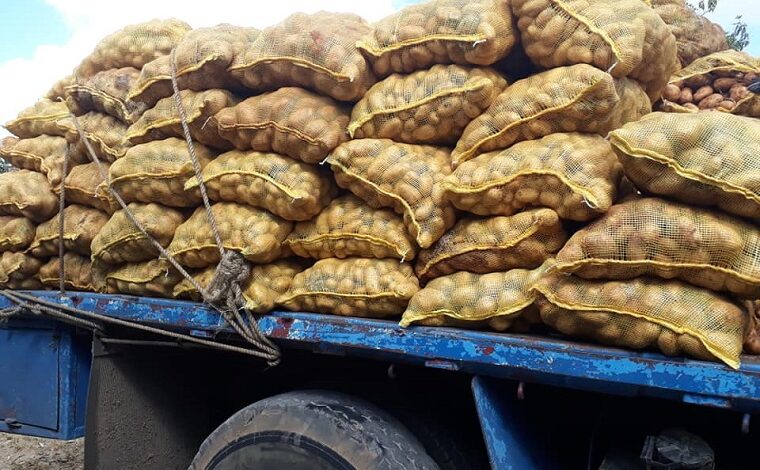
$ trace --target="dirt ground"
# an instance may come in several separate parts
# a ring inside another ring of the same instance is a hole
[[[79,470],[83,469],[84,439],[64,441],[16,435],[0,432],[0,470]]]

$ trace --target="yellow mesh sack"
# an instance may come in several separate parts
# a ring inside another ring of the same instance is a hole
[[[319,163],[339,144],[348,140],[347,129],[349,118],[349,110],[347,106],[340,104],[328,97],[320,96],[304,89],[293,87],[286,87],[249,98],[232,107],[223,109],[213,117],[217,123],[220,135],[240,150],[250,149],[262,152],[276,152],[309,163]]]
[[[68,251],[73,251],[79,254],[90,256],[91,252],[91,245],[92,241],[109,219],[108,215],[99,210],[89,207],[73,204],[63,209],[64,221],[63,234],[64,248]],[[55,215],[49,220],[37,225],[35,237],[28,250],[31,255],[40,258],[57,255],[59,251],[59,216]]]
[[[91,244],[93,262],[114,265],[125,263],[135,263],[155,258],[160,254],[154,246],[129,219],[123,210],[118,210],[114,214],[96,235]],[[157,204],[131,203],[127,206],[135,218],[150,236],[164,248],[170,245],[175,232],[184,220],[184,216],[179,211]]]
[[[199,92],[188,90],[181,90],[179,94],[186,112],[187,122],[192,139],[208,146],[221,149],[231,149],[233,145],[220,137],[217,126],[214,122],[209,122],[214,115],[222,109],[237,104],[237,99],[229,91],[218,89],[213,89]],[[133,144],[145,143],[154,140],[160,140],[170,137],[184,138],[180,117],[176,107],[176,102],[173,95],[159,100],[154,107],[145,111],[139,119],[128,128],[126,135],[126,139]]]
[[[117,293],[140,296],[171,298],[174,287],[183,278],[165,259],[154,259],[144,262],[126,264],[108,271],[106,275],[106,284],[108,293]]]
[[[65,118],[69,116],[69,111],[65,102],[53,101],[47,98],[43,98],[30,107],[20,112],[16,118],[6,123],[4,127],[10,132],[20,138],[33,138],[44,134],[60,136],[64,136],[66,132],[57,125],[57,121]]]
[[[42,173],[46,175],[52,188],[58,188],[63,178],[63,165],[68,145],[65,137],[42,135],[37,137],[26,139],[19,139],[15,137],[5,137],[0,144],[0,156],[16,167]],[[81,162],[83,155],[78,155],[72,148],[69,158],[68,170],[70,171],[74,165]]]
[[[295,13],[276,25],[265,29],[235,61],[229,70],[247,86],[259,92],[287,86],[296,86],[306,88],[342,101],[357,101],[373,83],[375,79],[367,63],[355,45],[357,40],[371,31],[369,25],[357,15],[345,13],[334,13],[321,11],[313,14]]]
[[[140,144],[130,148],[123,157],[113,163],[109,170],[112,188],[127,202],[154,202],[173,207],[196,207],[202,202],[198,188],[186,191],[184,187],[187,180],[195,178],[186,141],[173,137],[167,139]],[[215,157],[216,153],[197,142],[194,146],[199,165],[202,169]]]
[[[498,96],[487,110],[469,123],[451,155],[454,167],[484,152],[508,148],[516,142],[537,139],[557,132],[580,132],[604,135],[627,122],[637,120],[651,111],[651,104],[639,85],[628,79],[614,79],[606,73],[587,65],[581,64],[569,67],[562,67],[540,73],[514,83]]]
[[[37,289],[41,289],[42,285],[36,276],[44,261],[25,254],[20,252],[5,251],[0,256],[0,287],[12,289],[32,290]]]
[[[488,108],[496,97],[508,84],[495,70],[488,68],[474,68],[455,65],[434,65],[432,68],[407,75],[394,74],[374,85],[353,108],[348,130],[352,138],[386,138],[406,143],[453,145],[458,140],[468,123]]]
[[[645,277],[623,281],[590,281],[571,276],[556,274],[544,278],[535,285],[535,290],[540,293],[537,302],[543,322],[567,335],[590,339],[606,344],[634,349],[655,348],[670,356],[686,354],[701,359],[722,361],[734,368],[739,368],[744,318],[742,311],[722,296],[681,282]]]
[[[457,208],[481,215],[511,215],[527,207],[546,207],[554,209],[563,219],[586,221],[603,214],[612,204],[621,174],[621,168],[609,143],[603,137],[585,134],[568,133],[564,134],[552,134],[537,140],[520,142],[505,150],[486,153],[464,163],[443,181],[442,185],[448,198]]]
[[[81,78],[65,88],[66,105],[76,115],[82,115],[90,111],[94,111],[110,115],[125,123],[132,123],[135,117],[133,111],[128,109],[126,101],[128,92],[140,74],[140,70],[133,67],[124,67],[124,68],[105,70],[87,78]]]
[[[463,218],[430,248],[421,251],[418,257],[415,270],[421,282],[459,271],[466,271],[474,273],[486,273],[517,268],[536,268],[562,248],[567,238],[557,213],[551,209],[542,208],[525,211],[508,217],[494,217],[483,219]]]
[[[538,270],[513,269],[508,271],[479,274],[467,272],[458,272],[434,279],[412,297],[406,310],[403,314],[400,325],[406,327],[415,324],[430,326],[487,327],[500,331],[516,328],[524,330],[529,324],[537,323],[538,315],[533,307],[534,295],[530,290],[537,277]]]
[[[102,161],[111,162],[123,156],[129,146],[125,138],[127,127],[115,117],[94,111],[90,111],[83,115],[76,118],[82,130],[86,140],[90,143],[97,157]],[[75,152],[81,155],[89,155],[85,143],[80,138],[72,117],[68,117],[58,121],[58,126],[64,133],[67,140],[75,145]]]
[[[642,198],[613,206],[605,216],[574,234],[557,256],[557,269],[563,272],[572,272],[586,279],[628,279],[645,275],[653,275],[668,279],[674,278],[715,291],[726,291],[741,297],[760,298],[760,229],[754,224],[732,216],[655,198]]]
[[[67,289],[82,291],[98,291],[93,280],[92,273],[92,265],[89,257],[73,253],[64,253],[64,284]],[[40,267],[37,277],[44,286],[55,288],[60,287],[60,258],[56,256]]]
[[[126,67],[141,69],[144,65],[158,57],[169,54],[182,38],[192,28],[186,23],[176,19],[156,19],[146,22],[129,25],[107,36],[98,43],[93,52],[86,57],[75,70],[74,74],[78,77],[90,77],[103,70]]]
[[[0,216],[0,251],[21,251],[27,248],[34,240],[36,229],[32,221],[24,217],[12,216]]]
[[[58,211],[59,202],[58,197],[54,194],[46,177],[40,173],[27,170],[18,170],[0,174],[0,215],[24,216],[36,222],[41,222],[47,220]]]
[[[220,24],[215,26],[195,29],[187,33],[177,44],[175,55],[177,84],[180,89],[202,90],[220,88],[237,90],[242,87],[226,69],[232,64],[233,60],[249,46],[261,32],[255,28],[234,26],[229,24]],[[165,55],[145,64],[139,76],[129,93],[128,99],[145,108],[153,107],[160,99],[172,96],[173,92],[171,81],[171,55]]]
[[[325,258],[345,258],[354,256],[372,258],[394,258],[410,260],[414,258],[417,250],[414,241],[408,233],[402,219],[391,210],[385,209],[374,209],[358,198],[352,195],[347,195],[335,199],[312,220],[297,223],[293,231],[283,243],[298,256],[320,259]]]
[[[653,5],[655,11],[669,28],[676,40],[677,56],[682,67],[687,66],[695,60],[715,52],[722,51],[729,49],[724,30],[717,24],[712,22],[704,16],[698,14],[691,8],[687,6],[682,2],[674,2],[661,5]]]
[[[637,122],[631,123],[609,134],[609,139],[622,164],[627,177],[638,187],[646,192],[670,197],[694,205],[714,206],[733,214],[760,219],[760,162],[757,158],[760,153],[760,120],[723,113],[704,113],[684,115],[665,113],[654,113]]]
[[[360,40],[356,45],[368,58],[378,76],[386,76],[394,72],[405,73],[428,68],[436,64],[458,64],[491,65],[507,55],[518,40],[511,12],[507,2],[500,0],[437,0],[409,6],[373,24],[373,32]]]
[[[603,2],[583,0],[512,0],[511,4],[521,35],[521,40],[526,53],[534,63],[545,68],[551,68],[575,64],[589,64],[610,73],[616,78],[628,76],[637,80],[644,85],[650,97],[654,101],[672,73],[679,68],[676,53],[676,41],[670,30],[657,13],[640,0],[607,0]]]
[[[76,83],[76,77],[72,74],[57,81],[51,88],[43,97],[53,101],[65,98],[65,88]]]
[[[287,220],[308,220],[320,212],[330,201],[337,191],[330,174],[317,167],[277,154],[234,150],[223,154],[211,162],[203,169],[202,176],[210,199],[217,201],[240,202],[265,209]],[[195,190],[199,184],[197,178],[190,178],[185,185],[186,190]]]
[[[448,150],[430,146],[396,143],[388,139],[359,139],[343,143],[326,160],[331,164],[338,185],[349,190],[375,208],[388,207],[403,215],[405,226],[421,248],[430,247],[455,221],[454,209],[446,199],[441,185],[442,181],[450,172],[450,158]]]
[[[278,258],[282,252],[281,244],[292,229],[292,222],[286,221],[266,211],[240,204],[225,202],[219,202],[211,206],[224,248],[239,252],[248,260],[255,263],[266,263]],[[193,268],[202,268],[218,263],[220,256],[205,208],[199,206],[188,220],[177,228],[175,236],[168,248],[169,253],[181,264]]]
[[[99,172],[97,163],[94,162],[76,166],[71,169],[64,182],[66,192],[65,197],[67,202],[85,205],[96,208],[109,214],[113,214],[119,207],[116,201],[108,190],[107,185]],[[107,175],[109,171],[109,163],[101,163],[104,174]],[[53,187],[54,191],[60,195],[60,189]]]
[[[338,259],[330,258],[317,261],[313,266],[296,275],[288,291],[277,300],[277,304],[289,310],[310,312],[329,313],[338,315],[377,318],[397,316],[403,312],[412,296],[419,290],[418,281],[409,265],[400,263],[394,259],[379,259],[356,258]]]

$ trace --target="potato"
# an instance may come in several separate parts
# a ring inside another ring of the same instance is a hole
[[[171,298],[174,286],[183,278],[165,259],[154,259],[145,262],[125,264],[116,268],[109,270],[106,276],[107,289],[109,293],[119,293],[131,295]]]
[[[18,168],[40,172],[46,175],[51,187],[57,189],[64,177],[63,172],[63,166],[66,156],[67,148],[70,152],[68,166],[69,172],[75,164],[82,163],[82,155],[78,155],[74,149],[70,149],[65,137],[42,135],[37,137],[25,139],[19,139],[15,137],[7,137],[0,141],[0,156],[13,165]]]
[[[74,83],[65,88],[66,105],[76,115],[83,115],[90,111],[96,111],[110,115],[125,123],[130,123],[134,121],[135,117],[133,110],[129,110],[126,103],[128,91],[139,76],[140,70],[133,67],[126,67],[122,68],[106,70],[98,73],[88,78],[77,79]]]
[[[33,138],[45,134],[59,136],[65,136],[64,130],[59,127],[56,122],[69,116],[69,112],[66,103],[43,98],[30,107],[25,109],[18,114],[17,118],[6,123],[4,127],[11,133],[20,138]]]
[[[714,108],[718,106],[722,103],[723,99],[722,94],[718,93],[714,93],[703,99],[699,103],[699,109],[710,109]]]
[[[53,192],[45,176],[40,173],[27,170],[19,170],[0,174],[0,215],[24,216],[38,223],[48,219],[58,211],[59,205],[58,197]]]
[[[88,164],[78,165],[71,169],[64,182],[66,192],[65,197],[67,202],[90,206],[112,215],[119,207],[117,202],[108,190],[107,185],[101,174],[101,169],[104,176],[108,176],[110,165],[107,163],[101,163],[99,168],[98,163],[94,162]],[[60,195],[60,189],[54,187],[53,190]]]
[[[68,117],[57,122],[58,126],[68,141],[73,145],[76,153],[82,155],[89,161],[89,154],[84,143],[81,139],[73,119],[77,119],[85,138],[91,145],[95,154],[101,161],[112,162],[124,155],[130,144],[124,139],[128,127],[115,117],[94,111],[90,111],[76,118]]]
[[[28,218],[16,216],[0,216],[0,252],[5,251],[21,251],[27,248],[33,242],[35,235],[35,227],[32,221]]]
[[[64,284],[66,289],[81,291],[98,291],[93,280],[92,273],[92,265],[89,257],[73,253],[65,253],[64,258]],[[45,287],[59,288],[60,284],[60,258],[56,256],[40,267],[37,277]]]
[[[109,215],[94,208],[74,204],[66,207],[63,212],[64,217],[63,240],[65,250],[88,256],[91,254],[91,242],[109,220]],[[42,258],[59,254],[59,248],[60,232],[59,215],[55,215],[49,220],[40,224],[36,230],[36,234],[33,241],[29,247],[28,252],[35,257]]]
[[[45,262],[21,252],[5,251],[0,256],[0,287],[11,289],[19,289],[30,290],[42,288],[42,285],[36,277],[37,272]]]

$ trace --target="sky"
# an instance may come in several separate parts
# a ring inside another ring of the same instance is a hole
[[[0,0],[0,124],[9,121],[21,110],[31,105],[59,79],[67,75],[95,46],[100,39],[127,24],[158,18],[176,17],[196,28],[224,23],[262,28],[276,23],[295,12],[336,11],[354,12],[371,22],[381,19],[407,4],[416,3],[421,0],[213,0],[209,2],[198,2],[186,0],[133,0],[116,2],[108,0]],[[719,0],[717,11],[707,16],[728,30],[736,15],[741,14],[748,25],[751,41],[748,52],[760,57],[760,0]]]

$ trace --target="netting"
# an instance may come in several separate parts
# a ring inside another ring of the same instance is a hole
[[[717,24],[712,22],[704,16],[698,14],[691,8],[687,6],[682,2],[673,2],[660,5],[652,5],[655,11],[669,28],[676,40],[677,56],[682,67],[686,66],[695,60],[715,52],[722,51],[729,49],[725,31]]]
[[[248,260],[255,263],[266,263],[278,258],[281,254],[282,242],[292,230],[292,222],[286,221],[268,212],[245,205],[227,202],[220,202],[212,205],[211,210],[215,218],[224,248],[239,252]],[[204,207],[199,207],[186,222],[177,229],[168,251],[181,265],[193,268],[202,268],[218,263],[220,259],[219,251]]]
[[[110,115],[125,123],[132,123],[135,117],[132,111],[128,109],[126,102],[128,92],[140,74],[140,70],[132,67],[126,67],[118,69],[112,69],[99,72],[91,77],[79,79],[74,83],[65,87],[66,105],[76,115],[82,115],[90,111],[96,111]]]
[[[37,137],[26,139],[20,139],[13,137],[5,137],[0,144],[0,156],[18,168],[40,172],[46,175],[51,187],[58,188],[63,178],[63,164],[68,144],[65,137],[42,135]],[[69,163],[68,170],[70,171],[74,164],[81,162],[83,155],[76,155],[76,151],[69,155]]]
[[[454,209],[446,199],[440,182],[450,173],[450,158],[448,150],[436,147],[398,143],[385,139],[357,139],[342,144],[329,155],[327,160],[332,166],[338,185],[349,190],[375,208],[390,207],[403,216],[407,229],[421,247],[426,248],[432,245],[455,221]]]
[[[639,122],[631,123],[611,133],[609,137],[627,176],[637,187],[649,193],[667,196],[693,205],[716,206],[727,212],[760,220],[760,162],[757,158],[760,153],[760,120],[723,113],[703,113],[684,115],[665,113],[653,113]]]
[[[235,105],[238,101],[229,91],[220,89],[213,89],[199,92],[188,90],[180,90],[180,96],[187,115],[187,123],[192,139],[208,146],[226,150],[233,147],[230,143],[219,136],[217,125],[210,119],[221,109]],[[145,143],[154,140],[160,140],[171,137],[184,138],[180,117],[176,107],[175,97],[171,96],[159,100],[153,108],[146,110],[138,120],[128,128],[126,135],[126,139],[133,144]]]
[[[7,122],[4,126],[8,131],[20,138],[33,138],[44,134],[51,135],[62,136],[66,134],[57,124],[56,122],[69,116],[69,110],[64,102],[54,101],[43,98],[30,107],[25,109],[19,113],[15,119]]]
[[[505,150],[486,153],[464,163],[442,182],[447,197],[457,208],[481,215],[511,215],[527,207],[546,207],[554,209],[563,219],[586,221],[601,215],[612,205],[621,173],[621,168],[609,143],[603,137],[586,134],[569,133],[565,134],[552,134],[537,140],[520,142]]]
[[[545,68],[550,68],[576,64],[589,64],[610,73],[615,77],[631,77],[642,83],[654,102],[670,76],[679,66],[676,54],[676,41],[670,30],[657,13],[640,0],[607,0],[603,2],[583,0],[512,0],[511,4],[521,35],[521,40],[526,53],[535,63]]]
[[[106,284],[108,293],[119,293],[131,295],[171,298],[174,287],[183,278],[165,259],[154,259],[145,262],[125,264],[110,270],[106,275]]]
[[[745,302],[748,312],[748,319],[744,337],[743,349],[746,354],[760,355],[760,302]]]
[[[646,277],[624,281],[590,281],[558,274],[545,277],[534,287],[540,294],[537,302],[543,322],[567,335],[590,339],[604,343],[634,349],[655,348],[670,356],[686,354],[701,359],[722,361],[734,368],[739,368],[744,318],[741,310],[728,300],[711,292],[679,282]]]
[[[317,261],[313,266],[296,275],[288,291],[277,300],[277,304],[294,311],[306,311],[351,316],[380,318],[401,315],[412,297],[419,289],[418,281],[409,265],[400,263],[394,259],[347,258],[342,260],[330,258]]]
[[[64,222],[62,239],[66,250],[89,256],[91,252],[91,245],[92,241],[109,219],[108,215],[101,211],[94,208],[73,204],[64,208]],[[49,220],[44,222],[37,226],[34,240],[29,247],[28,251],[32,256],[42,258],[59,254],[60,226],[60,217],[56,215]]]
[[[130,148],[123,157],[113,163],[109,170],[111,185],[126,202],[153,202],[172,207],[197,207],[201,201],[200,191],[196,188],[185,191],[184,186],[187,181],[195,178],[193,166],[189,156],[186,141],[173,137],[168,139],[140,144]],[[203,168],[216,156],[215,152],[196,142],[194,148],[200,167]]]
[[[312,220],[297,223],[293,231],[283,243],[298,256],[320,259],[325,258],[343,258],[352,257],[414,259],[417,250],[414,241],[408,233],[402,219],[391,210],[372,208],[356,196],[348,195],[335,199]]]
[[[129,219],[123,210],[117,210],[94,238],[91,245],[93,262],[115,265],[123,263],[135,263],[156,258],[159,254],[154,246]],[[149,235],[165,249],[171,242],[175,232],[185,219],[182,213],[176,210],[157,204],[129,203],[128,207],[136,219]]]
[[[375,84],[353,108],[348,131],[353,138],[386,138],[405,143],[454,145],[470,121],[478,116],[490,106],[495,98],[508,84],[494,69],[465,67],[457,65],[435,65],[429,69],[406,75],[395,74]]]
[[[262,152],[277,152],[308,163],[319,163],[338,145],[348,139],[346,128],[349,120],[349,109],[344,104],[340,104],[328,97],[320,96],[304,89],[292,87],[284,87],[275,91],[248,98],[235,106],[221,110],[214,118],[218,126],[219,134],[240,150],[250,149]]]
[[[19,170],[0,174],[0,215],[23,216],[37,222],[45,221],[58,212],[59,204],[58,198],[53,192],[47,179],[43,174],[27,170]]]
[[[726,291],[742,297],[760,298],[760,229],[754,224],[732,216],[655,198],[644,198],[615,205],[600,219],[574,234],[557,256],[558,269],[563,272],[573,272],[584,278],[629,279],[645,275],[654,275],[667,279],[675,278],[715,291]]]
[[[64,253],[64,284],[66,289],[81,291],[98,291],[92,277],[92,265],[89,257],[80,255],[75,253]],[[56,256],[49,259],[45,264],[41,266],[36,276],[42,284],[47,287],[56,288],[60,287],[60,258]]]
[[[363,95],[375,80],[369,66],[355,45],[360,38],[370,32],[370,26],[357,15],[345,13],[330,13],[322,11],[314,14],[295,13],[276,25],[265,29],[235,62],[229,70],[247,86],[260,92],[285,86],[297,86],[306,88],[342,101],[355,101]]]
[[[375,23],[372,32],[355,45],[366,55],[378,76],[384,77],[394,72],[405,73],[428,68],[436,64],[458,64],[491,65],[507,55],[518,40],[513,18],[507,2],[500,0],[437,0],[409,6]]]
[[[579,65],[552,69],[515,82],[499,95],[485,112],[470,122],[452,153],[454,167],[480,153],[507,148],[519,141],[536,139],[558,132],[584,132],[605,135],[611,130],[651,112],[651,104],[639,85],[628,79],[614,79],[606,73],[587,65]]]
[[[102,178],[98,169],[98,164],[94,162],[85,164],[72,167],[64,182],[66,202],[86,205],[103,211],[110,214],[114,213],[118,208],[118,204],[108,190],[106,183]],[[101,163],[106,174],[109,169],[108,163]],[[53,189],[56,193],[60,192],[58,188],[54,187]]]
[[[158,57],[169,54],[182,38],[191,28],[188,24],[177,19],[155,20],[129,25],[107,36],[99,42],[92,53],[85,58],[75,70],[74,74],[78,77],[89,77],[103,70],[126,67],[141,69],[144,65]]]
[[[221,155],[206,166],[202,173],[202,177],[211,200],[218,201],[237,202],[263,208],[287,220],[308,220],[320,212],[330,201],[337,191],[330,174],[319,167],[273,153],[234,150]],[[189,190],[193,190],[199,186],[197,178],[190,178],[184,187]]]
[[[91,145],[96,155],[99,159],[111,162],[123,156],[129,146],[125,138],[127,131],[127,126],[116,118],[107,114],[91,111],[77,118],[78,123],[82,129],[85,138]],[[64,133],[68,141],[75,145],[75,153],[82,155],[87,155],[86,147],[80,136],[72,117],[67,117],[58,121],[57,125]]]
[[[523,212],[507,217],[494,217],[482,219],[463,218],[431,247],[420,252],[415,269],[419,279],[423,281],[460,271],[468,271],[474,273],[486,273],[517,268],[536,268],[562,248],[567,238],[557,213],[551,209],[541,208]]]
[[[27,248],[32,242],[35,236],[36,228],[33,222],[25,217],[11,216],[0,216],[0,251],[21,251]]]
[[[65,98],[65,88],[76,83],[76,78],[72,73],[54,83],[50,90],[44,95],[44,98],[55,101]]]
[[[20,252],[5,251],[0,256],[0,286],[6,288],[13,289],[32,290],[42,288],[42,283],[35,277],[44,261]]]

